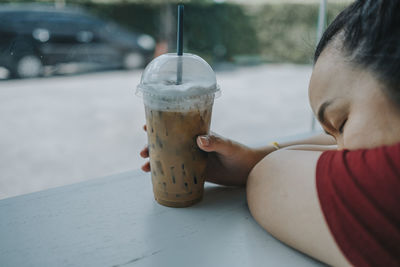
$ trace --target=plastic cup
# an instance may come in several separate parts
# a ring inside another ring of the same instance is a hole
[[[142,75],[141,83],[137,86],[137,94],[143,97],[145,109],[151,172],[154,196],[156,201],[162,205],[172,207],[187,207],[199,202],[203,196],[207,158],[207,153],[199,149],[196,143],[197,136],[209,133],[214,98],[220,93],[215,74],[211,67],[202,59],[195,55],[186,53],[181,56],[174,54],[165,54],[155,59],[147,66]],[[178,69],[180,72],[179,82],[177,79]]]

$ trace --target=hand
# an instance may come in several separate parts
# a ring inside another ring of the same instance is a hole
[[[206,174],[206,179],[207,181],[223,185],[236,186],[243,186],[246,184],[248,175],[254,166],[269,153],[275,150],[275,148],[271,147],[258,150],[259,149],[252,149],[233,141],[222,137],[216,134],[210,134],[212,135],[200,136],[197,139],[197,143],[200,149],[209,153]]]
[[[244,186],[246,183],[248,174],[255,165],[257,163],[264,157],[271,152],[275,150],[273,147],[270,147],[258,150],[249,148],[243,145],[221,137],[215,134],[204,136],[199,136],[197,139],[197,143],[200,149],[209,153],[206,174],[206,181],[223,185],[238,186]],[[147,145],[140,153],[141,157],[148,158],[149,154]],[[142,170],[146,172],[150,172],[150,163],[146,162],[142,167]],[[146,131],[146,125],[142,128]]]

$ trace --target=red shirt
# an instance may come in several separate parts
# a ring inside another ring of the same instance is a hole
[[[356,266],[400,266],[400,143],[392,146],[386,146],[370,149],[363,149],[352,151],[345,150],[339,151],[326,151],[320,157],[317,164],[316,177],[316,184],[321,207],[327,223],[333,236],[339,247],[350,263]]]

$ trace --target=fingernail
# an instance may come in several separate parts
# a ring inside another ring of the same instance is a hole
[[[202,146],[209,146],[210,143],[209,138],[209,137],[205,135],[203,136],[198,137],[200,138],[200,142]]]

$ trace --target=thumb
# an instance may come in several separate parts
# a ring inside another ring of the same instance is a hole
[[[202,135],[197,137],[197,143],[200,149],[207,152],[216,152],[223,155],[230,155],[233,151],[234,149],[233,144],[231,141],[215,135]]]

